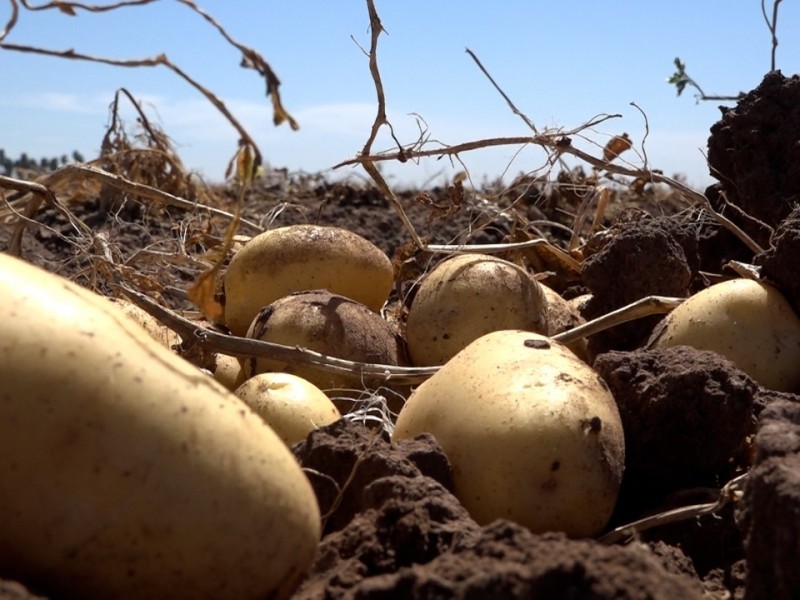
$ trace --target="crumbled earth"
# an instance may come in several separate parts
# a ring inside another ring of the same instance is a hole
[[[534,535],[519,525],[501,520],[480,528],[449,490],[451,484],[446,458],[429,435],[388,445],[381,432],[368,429],[362,425],[341,421],[310,434],[309,439],[294,449],[303,467],[313,470],[315,487],[328,518],[326,532],[308,577],[294,597],[303,599],[328,598],[521,598],[525,597],[632,598],[702,598],[703,588],[689,561],[677,550],[634,544],[627,546],[605,546],[590,540],[569,540],[562,534]],[[323,481],[336,481],[333,489]]]
[[[770,239],[769,247],[762,253],[755,257],[755,262],[762,266],[765,277],[783,293],[795,307],[800,306],[800,278],[797,271],[800,254],[800,205],[795,207],[783,221],[778,225]]]
[[[582,275],[583,283],[593,295],[582,312],[585,318],[592,319],[651,295],[686,297],[698,268],[697,233],[679,217],[654,217],[643,216],[634,220],[619,222],[604,235],[602,240],[595,242],[599,250],[587,257],[583,264]],[[640,346],[661,316],[639,320],[590,337],[589,350],[595,354],[612,348],[626,350]]]
[[[735,221],[764,247],[769,239],[770,229],[778,226],[800,200],[800,146],[797,142],[800,137],[800,76],[785,77],[779,70],[766,75],[759,86],[747,94],[732,108],[721,107],[722,118],[712,127],[708,145],[708,160],[710,172],[719,182],[718,187],[736,210],[726,207],[721,197],[714,196],[716,208]]]
[[[777,399],[762,412],[760,425],[755,444],[756,448],[755,463],[745,489],[745,494],[737,514],[737,518],[745,539],[747,565],[746,598],[796,598],[800,589],[800,572],[797,567],[797,558],[800,554],[800,401],[796,399]]]
[[[672,508],[716,502],[723,485],[755,464],[741,494],[715,514],[641,530],[632,541],[607,544],[591,539],[571,540],[555,532],[537,536],[505,520],[479,527],[454,496],[449,462],[431,436],[393,444],[383,429],[343,420],[317,431],[292,449],[318,496],[325,530],[312,568],[296,598],[555,598],[800,598],[800,576],[796,567],[800,546],[800,397],[763,389],[718,355],[684,348],[648,350],[643,347],[659,318],[655,315],[591,337],[594,365],[617,399],[626,435],[627,463],[619,505],[608,529]],[[523,177],[505,190],[466,191],[460,183],[424,191],[398,191],[398,198],[415,230],[432,243],[489,243],[547,238],[582,268],[577,270],[541,247],[506,252],[503,256],[531,269],[566,298],[592,292],[583,316],[591,319],[650,295],[687,296],[732,273],[723,266],[730,261],[756,262],[797,309],[800,305],[797,259],[800,254],[800,209],[792,210],[800,189],[800,80],[773,72],[710,130],[709,163],[720,183],[705,192],[710,204],[745,229],[765,250],[759,256],[704,212],[644,186],[617,189],[597,228],[585,222],[580,249],[570,248],[571,229],[585,199],[576,190],[595,189],[601,173],[560,172],[556,184]],[[64,214],[51,205],[37,211],[22,238],[22,257],[108,294],[106,264],[97,256],[110,256],[137,274],[136,284],[168,306],[188,307],[185,290],[200,272],[196,257],[218,249],[225,223],[199,211],[140,204],[130,196],[87,185],[65,196],[72,216],[87,225],[95,237],[88,245]],[[248,191],[242,217],[264,228],[303,222],[342,226],[367,237],[393,258],[399,283],[393,301],[412,302],[415,282],[437,257],[415,251],[395,209],[371,186],[275,172]],[[172,193],[232,212],[237,190],[222,185],[202,193],[190,186]],[[0,564],[0,600],[37,598],[20,584],[6,580]],[[0,214],[0,251],[10,248],[14,218]],[[161,262],[164,254],[181,259]]]
[[[715,488],[745,468],[749,462],[748,438],[755,433],[755,399],[759,386],[732,363],[714,352],[702,351],[686,346],[626,352],[612,351],[598,356],[593,367],[607,383],[617,403],[625,432],[626,462],[619,511],[624,512],[626,506],[649,509],[672,493],[694,488]],[[625,514],[628,520],[637,515]]]

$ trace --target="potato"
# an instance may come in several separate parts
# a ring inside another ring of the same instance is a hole
[[[288,373],[262,373],[250,378],[236,390],[235,395],[251,407],[278,435],[285,444],[290,447],[295,443],[304,440],[311,431],[334,422],[341,418],[341,414],[329,398],[316,386],[304,379]]]
[[[393,328],[377,314],[365,306],[350,299],[321,290],[289,295],[269,305],[255,319],[247,333],[248,337],[286,345],[303,347],[326,355],[358,362],[397,365],[401,363],[401,350]],[[243,366],[247,377],[270,371],[288,372],[304,378],[331,395],[340,395],[340,391],[353,388],[360,390],[380,382],[367,380],[357,373],[335,373],[297,362],[288,363],[266,358],[244,359]],[[347,406],[337,401],[337,408],[346,412]]]
[[[500,518],[512,520],[535,532],[562,531],[573,537],[596,535],[605,526],[615,506],[624,465],[624,436],[616,403],[602,379],[566,347],[543,336],[523,330],[492,332],[475,340],[414,391],[398,416],[393,440],[412,438],[425,432],[433,434],[451,462],[456,496],[480,525]]]
[[[547,333],[547,303],[539,284],[523,269],[507,261],[491,256],[479,254],[462,254],[441,263],[425,277],[409,309],[406,332],[410,356],[414,365],[430,366],[443,364],[472,341],[489,332],[505,329],[522,329],[542,333]]]
[[[314,493],[296,461],[274,432],[241,401],[187,362],[166,350],[106,299],[15,258],[0,253],[0,553],[3,575],[24,581],[57,597],[106,598],[288,598],[313,559],[320,533],[320,516]]]
[[[679,345],[688,345],[703,350],[711,350],[723,355],[763,386],[777,391],[800,392],[800,320],[784,296],[776,289],[766,284],[746,279],[735,279],[713,285],[688,298],[668,315],[654,333],[648,347],[669,347]]]
[[[585,323],[577,308],[554,290],[540,283],[540,287],[544,293],[547,303],[547,318],[548,322],[547,335],[551,337],[574,328]],[[582,338],[566,345],[584,362],[589,363],[589,355],[586,338]]]
[[[224,277],[225,302],[224,319],[232,334],[243,336],[261,308],[293,292],[323,289],[348,297],[378,312],[386,301],[393,285],[393,270],[390,260],[381,250],[364,238],[345,229],[312,225],[293,225],[264,232],[250,240],[232,259]]]
[[[215,367],[213,371],[213,378],[230,391],[235,391],[245,380],[245,376],[241,366],[240,360],[233,356],[218,353],[215,356]]]
[[[116,305],[129,317],[138,323],[143,327],[152,338],[169,349],[181,343],[181,339],[176,332],[170,329],[144,310],[139,307],[128,300],[123,298],[108,299]]]

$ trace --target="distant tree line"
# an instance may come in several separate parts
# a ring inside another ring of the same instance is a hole
[[[11,158],[4,149],[0,148],[0,174],[7,176],[11,176],[15,173],[21,170],[44,172],[53,171],[70,162],[84,162],[84,158],[82,154],[76,150],[72,152],[71,159],[65,154],[58,157],[43,157],[38,159],[30,157],[27,153],[22,153],[15,159]]]

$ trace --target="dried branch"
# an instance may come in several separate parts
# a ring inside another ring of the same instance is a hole
[[[767,14],[765,4],[765,0],[761,0],[761,7],[763,16],[771,35],[772,46],[771,51],[770,71],[774,71],[776,68],[776,53],[778,45],[777,30],[778,15],[779,5],[782,0],[774,0],[773,5],[772,18],[770,19]]]
[[[493,78],[472,50],[466,47],[466,52],[472,59],[487,78],[501,95],[511,109],[514,114],[520,117],[533,132],[538,135],[538,131],[535,125],[525,114],[520,111]]]
[[[11,14],[8,21],[7,21],[6,25],[0,33],[0,43],[4,39],[13,28],[15,26],[18,19],[19,10],[17,5],[16,0],[11,0]]]
[[[78,52],[74,49],[58,50],[8,43],[3,41],[17,23],[19,10],[17,0],[11,0],[12,13],[6,26],[0,33],[0,48],[13,51],[37,54],[73,60],[80,60],[121,67],[166,67],[198,91],[224,116],[237,132],[242,142],[254,148],[258,165],[262,164],[262,155],[257,145],[248,132],[228,109],[224,102],[208,89],[169,60],[165,53],[152,58],[136,59],[116,59],[89,55]],[[283,107],[279,93],[280,81],[270,66],[258,52],[238,42],[209,14],[196,5],[192,0],[177,0],[182,4],[200,15],[220,33],[226,41],[242,53],[241,67],[254,69],[265,79],[267,96],[271,99],[273,106],[273,121],[276,126],[287,121],[293,130],[299,129],[298,123]],[[123,7],[147,5],[157,0],[127,0],[108,5],[93,5],[76,2],[55,1],[34,7],[26,0],[21,0],[22,6],[31,11],[40,11],[54,9],[75,17],[77,9],[95,13],[111,11]]]
[[[368,157],[374,142],[380,129],[384,125],[391,127],[386,117],[384,91],[377,60],[377,50],[380,33],[385,31],[379,16],[372,0],[367,0],[367,4],[370,21],[371,40],[369,54],[369,65],[377,96],[377,113],[371,128],[370,134],[361,152],[361,157]],[[424,245],[395,194],[385,180],[379,170],[369,157],[359,161],[398,214],[404,226],[411,236],[416,246],[421,249]],[[392,136],[400,149],[398,156],[402,162],[406,161],[404,150],[392,132]]]
[[[597,541],[609,545],[621,542],[631,538],[636,534],[653,528],[700,517],[719,513],[719,511],[730,503],[739,501],[743,493],[743,485],[750,473],[745,473],[732,479],[720,489],[718,498],[715,502],[685,506],[650,516],[614,529],[600,537]]]
[[[75,2],[52,1],[43,5],[33,6],[26,0],[21,0],[22,5],[27,9],[31,11],[41,11],[51,9],[56,9],[70,15],[75,15],[74,9],[84,10],[90,12],[105,12],[128,6],[133,6],[149,4],[158,0],[126,0],[108,5],[91,5]]]
[[[361,363],[329,356],[304,348],[288,346],[260,340],[239,337],[214,331],[182,317],[175,312],[161,306],[144,294],[119,281],[118,286],[131,301],[177,333],[185,340],[202,344],[228,355],[264,357],[286,362],[308,364],[329,372],[343,373],[405,384],[420,383],[437,371],[439,367],[403,367],[388,365]]]

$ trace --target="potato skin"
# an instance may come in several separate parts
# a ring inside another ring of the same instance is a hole
[[[175,332],[164,325],[151,315],[139,307],[128,300],[123,298],[114,298],[109,300],[118,307],[129,317],[141,325],[152,338],[169,349],[181,343],[180,336]]]
[[[323,289],[348,297],[378,312],[386,301],[393,285],[393,271],[390,259],[376,246],[364,238],[346,229],[314,225],[293,225],[267,231],[251,239],[232,259],[224,278],[225,300],[225,323],[233,334],[243,336],[254,318],[263,307],[293,292]]]
[[[747,279],[735,279],[713,285],[690,297],[667,315],[648,342],[649,347],[669,347],[679,345],[688,345],[703,350],[711,350],[723,355],[763,386],[777,391],[800,392],[800,320],[787,300],[778,290],[767,284]]]
[[[286,345],[303,347],[329,356],[366,363],[397,365],[401,363],[402,351],[393,328],[377,314],[363,305],[348,298],[322,290],[292,294],[278,300],[262,310],[247,332],[247,337]],[[336,373],[295,362],[289,363],[263,358],[244,359],[243,366],[247,377],[270,371],[279,371],[291,373],[309,381],[331,396],[338,396],[348,389],[362,390],[366,386],[381,383],[365,380],[358,374]],[[337,402],[338,409],[346,413],[348,406]]]
[[[0,253],[0,473],[0,561],[4,576],[17,578],[60,598],[288,598],[311,562],[320,534],[319,509],[307,479],[285,446],[262,420],[228,391],[159,344],[107,300],[18,259]]]
[[[287,446],[291,447],[294,443],[304,440],[311,431],[339,420],[342,416],[331,400],[317,387],[303,378],[287,373],[261,373],[250,378],[235,391],[235,395],[253,409],[276,433]]]
[[[547,332],[547,302],[539,284],[523,269],[512,263],[493,256],[478,254],[463,254],[445,260],[425,277],[409,309],[406,331],[410,356],[414,365],[430,366],[443,364],[472,341],[489,332],[505,329],[522,329],[543,333]]]
[[[605,526],[615,506],[624,464],[624,436],[616,403],[600,377],[563,345],[537,334],[518,330],[493,332],[475,340],[415,390],[399,414],[393,440],[412,438],[426,431],[434,435],[452,464],[455,494],[480,525],[501,518],[513,520],[535,532],[562,531],[573,537],[594,536]]]

